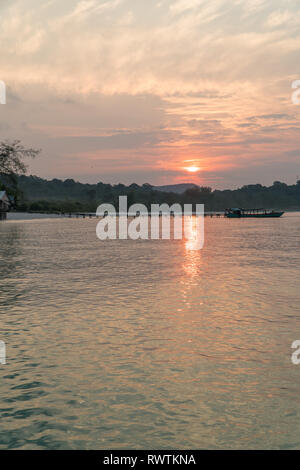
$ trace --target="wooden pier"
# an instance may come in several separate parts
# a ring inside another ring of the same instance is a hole
[[[61,218],[77,218],[75,219],[81,218],[85,219],[86,218],[90,219],[94,218],[98,219],[103,217],[95,213],[85,212],[64,212],[32,211],[28,211],[29,214],[42,215],[55,215]],[[203,217],[217,218],[221,218],[225,217],[224,212],[206,212]],[[7,219],[7,212],[0,211],[0,221]],[[127,214],[128,217],[136,217],[140,215],[140,214],[133,215]],[[123,215],[122,214],[116,213],[117,218]],[[153,215],[159,215],[160,217],[164,214],[155,214]],[[173,217],[175,213],[171,213],[170,216]],[[149,214],[144,214],[150,216],[151,216],[150,211]],[[104,217],[108,216],[106,214]]]
[[[41,212],[44,214],[55,215],[60,215],[61,217],[72,218],[101,218],[102,216],[98,215],[95,213],[73,212],[64,212],[58,213],[60,212],[53,213]],[[206,212],[205,214],[204,212],[204,217],[217,218],[221,218],[225,217],[224,212]],[[116,213],[117,218],[118,217],[123,215],[122,214]],[[133,216],[134,215],[127,214],[128,217],[133,217]],[[150,211],[149,214],[144,214],[148,216],[152,215],[151,214]],[[170,216],[174,216],[174,213],[171,212]],[[155,214],[160,216],[164,215],[161,213],[159,214]],[[134,217],[138,216],[141,214],[136,214]],[[29,213],[37,213],[37,212],[32,212],[32,211]],[[192,214],[196,216],[196,213]],[[105,217],[107,214],[103,216]],[[38,212],[40,214],[42,213]]]

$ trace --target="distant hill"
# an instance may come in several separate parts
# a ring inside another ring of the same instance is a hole
[[[163,186],[154,186],[153,189],[164,192],[170,193],[183,194],[186,190],[198,188],[198,186],[194,184],[190,183],[186,183],[184,184],[167,185]]]

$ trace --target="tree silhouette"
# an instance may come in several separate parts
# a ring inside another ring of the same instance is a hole
[[[40,151],[30,148],[25,148],[18,139],[11,142],[0,142],[0,189],[5,189],[12,193],[16,198],[17,194],[18,176],[26,174],[27,168],[26,164],[24,163],[24,159],[29,158],[33,158],[38,155]]]

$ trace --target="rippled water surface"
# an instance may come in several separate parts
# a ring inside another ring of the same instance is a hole
[[[281,219],[247,220],[206,219],[204,250],[190,251],[184,241],[99,241],[95,234],[96,220],[82,219],[11,220],[0,223],[0,339],[6,342],[8,362],[0,367],[0,448],[40,449],[181,448],[300,448],[300,367],[291,363],[291,343],[300,337],[300,252],[299,247],[300,213],[290,213]]]

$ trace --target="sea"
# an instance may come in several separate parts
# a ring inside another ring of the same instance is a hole
[[[291,212],[278,219],[245,219],[205,218],[205,240],[202,250],[193,250],[187,240],[99,240],[96,235],[97,218],[69,218],[10,214],[8,220],[0,222],[0,341],[2,345],[2,360],[0,364],[0,449],[300,449],[300,367],[295,360],[295,341],[300,340],[300,213]]]

